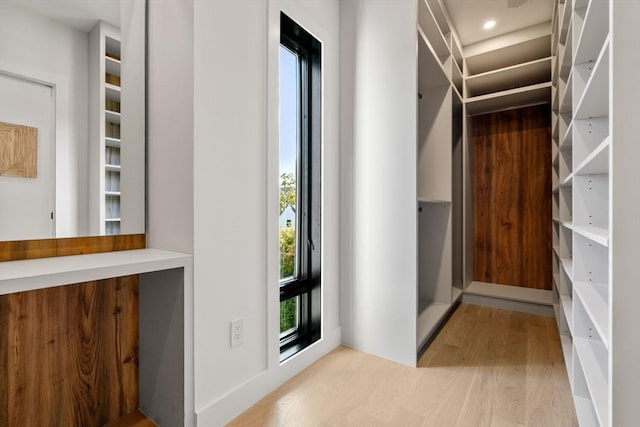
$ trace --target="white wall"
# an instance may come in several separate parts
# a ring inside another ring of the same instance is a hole
[[[87,106],[88,63],[87,54],[88,39],[86,34],[34,13],[6,1],[0,1],[0,69],[56,85],[56,237],[64,237],[87,234]]]
[[[148,49],[147,80],[148,112],[147,121],[148,135],[147,158],[147,243],[149,247],[167,249],[192,254],[194,235],[193,226],[194,198],[193,169],[194,165],[193,144],[193,0],[155,0],[148,2]]]
[[[54,126],[52,108],[54,98],[52,87],[15,77],[0,72],[0,121],[35,128],[37,132],[35,152],[36,159],[35,176],[29,178],[3,175],[0,178],[0,241],[11,240],[22,240],[36,238],[53,237],[55,232],[54,223],[50,217],[54,202],[53,150]]]
[[[345,0],[340,3],[341,59],[341,131],[343,182],[344,191],[341,228],[343,256],[341,301],[343,341],[354,348],[409,365],[416,364],[417,220],[416,189],[417,7],[415,0]]]
[[[222,425],[340,343],[339,298],[339,205],[340,183],[339,147],[338,50],[339,29],[338,0],[294,1],[275,0],[267,2],[224,0],[160,0],[149,3],[148,246],[194,253],[194,350],[195,408],[198,425],[213,426]],[[278,222],[278,80],[279,14],[281,9],[321,40],[323,44],[323,300],[323,339],[281,365],[279,361]],[[244,317],[244,345],[230,349],[229,321]]]
[[[609,412],[611,426],[630,426],[638,423],[638,401],[637,396],[640,373],[638,362],[640,358],[640,331],[637,326],[639,321],[638,304],[640,297],[638,258],[640,203],[638,196],[638,163],[640,159],[640,145],[638,139],[640,124],[637,115],[637,100],[640,95],[637,71],[640,64],[640,51],[638,47],[638,17],[640,13],[640,2],[624,1],[614,1],[609,4],[611,43],[609,76],[611,87],[609,95],[609,103],[611,146],[609,189],[612,202],[609,214],[609,225],[611,232],[609,239],[609,301],[612,311],[610,326],[610,354],[608,363],[611,374],[609,385],[613,403]]]
[[[195,340],[197,344],[195,355],[196,381],[195,396],[199,425],[221,425],[339,343],[338,295],[338,198],[339,194],[338,133],[338,1],[289,1],[245,2],[229,1],[196,1],[194,10],[195,106],[194,162],[195,178]],[[323,340],[282,365],[278,361],[279,309],[278,278],[278,80],[279,14],[281,9],[323,42],[324,103],[323,116]],[[240,317],[244,318],[244,344],[232,350],[229,345],[229,321]]]
[[[141,167],[145,162],[145,89],[145,8],[146,4],[145,0],[128,0],[121,2],[121,54],[124,59],[121,66],[122,81],[121,110],[122,115],[121,132],[121,181],[121,234],[132,234],[144,232],[145,228],[145,168]]]

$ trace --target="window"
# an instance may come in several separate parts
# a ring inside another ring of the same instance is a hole
[[[285,14],[281,14],[280,63],[279,89],[280,99],[280,130],[279,153],[280,191],[280,337],[281,361],[289,357],[320,338],[321,228],[320,214],[321,208],[321,43]]]

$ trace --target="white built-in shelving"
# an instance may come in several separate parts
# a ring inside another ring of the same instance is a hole
[[[520,87],[515,89],[505,90],[484,95],[467,98],[466,103],[467,110],[469,114],[475,114],[487,112],[519,106],[547,102],[550,97],[551,83],[546,82],[528,86]]]
[[[560,248],[554,252],[554,285],[557,295],[557,317],[566,364],[580,426],[611,426],[610,349],[611,310],[610,239],[611,222],[610,217],[611,196],[609,174],[612,140],[610,132],[611,46],[609,23],[610,0],[567,0],[562,3],[558,2],[554,40],[558,40],[557,53],[560,96],[553,98],[552,116],[559,124],[558,136],[552,133],[553,150],[558,152],[558,161],[553,162],[553,174],[558,177],[559,192],[553,198],[553,212],[558,219],[553,226],[554,245]]]
[[[523,106],[548,103],[550,98],[560,96],[552,83],[553,77],[552,71],[557,65],[551,54],[551,35],[546,31],[534,28],[529,28],[516,35],[501,38],[497,37],[489,43],[481,42],[475,45],[467,46],[464,51],[465,73],[464,96],[467,112],[471,115],[480,114]]]
[[[104,22],[98,22],[90,34],[90,143],[90,225],[91,233],[99,235],[112,234],[119,234],[121,229],[121,191],[120,187],[122,142],[121,137],[121,128],[122,116],[120,107],[122,98],[121,80],[122,70],[120,30]]]
[[[418,267],[418,297],[416,333],[416,350],[420,351],[462,294],[462,256],[460,246],[461,215],[462,155],[462,140],[464,64],[460,45],[438,0],[419,0],[418,37],[418,79],[417,112],[418,131],[417,146]]]
[[[468,76],[474,75],[532,61],[538,59],[550,57],[550,48],[551,34],[543,34],[538,36],[533,37],[514,43],[505,44],[497,48],[494,46],[490,49],[486,49],[476,52],[474,51],[465,53],[465,62]]]
[[[471,76],[466,79],[467,88],[469,97],[484,95],[489,93],[512,89],[525,86],[529,86],[550,81],[551,57],[549,57],[526,62],[495,70],[489,71]]]
[[[427,2],[427,0],[419,0],[418,21],[419,29],[423,32],[426,39],[441,63],[444,63],[451,53],[447,40],[450,36],[450,31],[446,31],[443,33],[434,13],[434,9],[428,3],[434,4],[434,2]]]

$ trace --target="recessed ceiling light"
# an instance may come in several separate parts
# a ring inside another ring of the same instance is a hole
[[[487,30],[491,29],[496,26],[496,21],[492,20],[488,20],[490,21],[485,22],[483,26],[484,29]]]

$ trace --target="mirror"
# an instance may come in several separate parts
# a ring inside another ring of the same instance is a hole
[[[145,233],[145,0],[0,0],[0,241]]]

